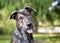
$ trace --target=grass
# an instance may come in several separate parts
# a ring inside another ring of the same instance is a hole
[[[10,40],[0,40],[0,43],[10,43]]]
[[[10,43],[11,37],[12,36],[4,35],[0,35],[0,43]]]
[[[33,34],[35,41],[35,43],[60,43],[60,36],[51,36],[44,34],[45,35],[41,34],[35,34],[34,36]],[[0,35],[0,43],[10,43],[10,41],[12,37],[13,36],[7,35]]]

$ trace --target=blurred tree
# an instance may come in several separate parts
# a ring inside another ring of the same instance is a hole
[[[57,14],[53,12],[49,12],[48,9],[53,1],[54,0],[0,0],[1,5],[0,3],[0,10],[1,8],[0,13],[2,9],[2,12],[4,13],[0,14],[0,19],[2,19],[0,22],[0,24],[1,22],[0,27],[3,23],[5,28],[6,21],[8,21],[10,14],[11,16],[12,11],[17,10],[19,10],[25,7],[25,6],[29,6],[36,9],[37,11],[37,13],[34,13],[32,14],[33,20],[35,24],[36,30],[35,30],[37,33],[38,23],[40,20],[43,24],[46,23],[44,24],[49,23],[53,25],[54,25],[55,20],[60,19],[60,16],[59,16],[60,12],[59,14]],[[59,17],[57,17],[58,15]],[[13,27],[14,27],[14,26],[13,25]],[[10,26],[10,28],[11,28],[11,27]],[[8,29],[8,28],[7,27],[7,29]]]

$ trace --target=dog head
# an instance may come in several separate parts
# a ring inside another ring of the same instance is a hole
[[[33,31],[33,24],[31,18],[31,13],[32,11],[37,12],[35,10],[29,7],[25,7],[24,9],[18,11],[14,11],[10,17],[10,19],[12,19],[16,20],[16,24],[17,28],[20,28],[18,29],[25,31],[23,32],[32,33]]]

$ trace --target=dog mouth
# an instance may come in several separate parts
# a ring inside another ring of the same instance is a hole
[[[28,28],[27,33],[33,33],[33,29],[29,29]]]

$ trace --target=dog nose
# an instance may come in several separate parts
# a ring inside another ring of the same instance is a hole
[[[31,27],[32,27],[32,23],[31,23],[26,26]]]

